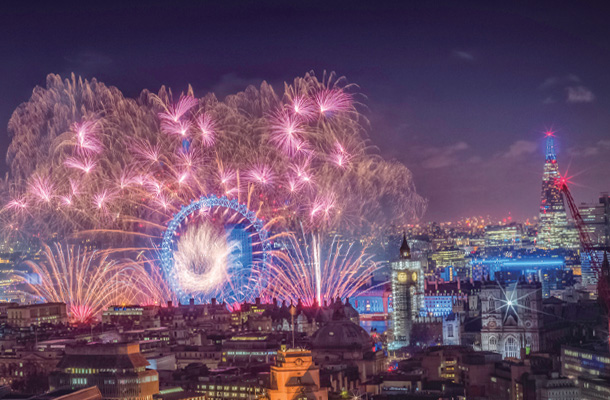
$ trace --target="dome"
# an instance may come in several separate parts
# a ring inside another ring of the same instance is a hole
[[[342,320],[340,321],[331,321],[316,331],[313,335],[311,340],[313,349],[330,349],[334,350],[351,349],[369,350],[373,347],[374,342],[367,332],[361,327],[350,321]]]

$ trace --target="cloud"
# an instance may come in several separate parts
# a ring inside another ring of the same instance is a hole
[[[556,76],[548,77],[539,87],[540,90],[547,90],[559,86],[563,86],[581,82],[580,78],[576,75],[572,74],[567,74],[569,75],[558,77]]]
[[[593,92],[589,89],[583,86],[570,86],[566,88],[567,92],[567,96],[566,103],[589,103],[595,101],[595,96]]]
[[[546,105],[547,104],[552,104],[556,103],[556,100],[551,96],[550,96],[546,98],[541,102]]]
[[[234,73],[229,73],[221,76],[220,80],[211,89],[219,98],[245,90],[248,86],[253,85],[258,88],[263,80],[258,78],[250,79],[241,77]]]
[[[592,145],[581,147],[574,147],[569,149],[568,151],[571,156],[578,157],[588,157],[595,156],[601,154],[606,154],[610,149],[610,140],[603,139]]]
[[[470,147],[466,142],[458,142],[451,145],[439,147],[429,147],[422,149],[420,154],[423,156],[422,167],[429,169],[434,169],[447,167],[455,165],[461,161],[460,154],[464,151],[469,149]]]
[[[458,59],[465,61],[474,61],[475,59],[474,55],[470,52],[465,51],[456,49],[455,48],[452,52],[452,56]]]
[[[508,151],[502,155],[505,158],[516,158],[521,156],[526,155],[532,154],[536,152],[538,148],[538,144],[534,141],[522,140],[518,140],[509,146]]]
[[[65,60],[77,67],[88,69],[96,68],[101,67],[105,67],[113,63],[112,58],[104,54],[94,51],[82,51],[82,52],[69,56],[65,56]]]

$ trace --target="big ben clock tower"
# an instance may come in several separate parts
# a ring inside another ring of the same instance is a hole
[[[392,278],[393,313],[394,339],[390,346],[396,349],[409,345],[413,321],[419,316],[420,310],[423,306],[424,283],[424,279],[421,267],[421,261],[411,260],[411,251],[406,239],[406,235],[403,235],[403,240],[400,248],[399,259],[391,263]]]

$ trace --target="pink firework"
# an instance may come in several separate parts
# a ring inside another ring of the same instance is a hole
[[[303,127],[298,117],[292,114],[281,111],[274,114],[270,119],[271,141],[277,145],[283,152],[289,155],[293,155],[297,152],[303,141],[300,136],[303,134]]]
[[[149,178],[144,182],[144,185],[149,192],[156,196],[159,196],[162,192],[162,183],[155,179],[151,177],[147,177]]]
[[[135,175],[132,170],[128,169],[123,169],[125,170],[121,170],[118,181],[118,186],[120,190],[126,189],[136,184],[135,179]]]
[[[73,195],[71,194],[67,194],[69,195],[60,196],[60,201],[62,205],[69,207],[73,205]]]
[[[324,115],[340,112],[349,111],[352,107],[352,96],[342,90],[336,89],[327,89],[321,91],[316,94],[315,99],[319,112]]]
[[[87,157],[81,159],[73,157],[69,157],[64,161],[64,165],[70,168],[79,169],[87,174],[91,172],[96,165],[95,161]]]
[[[188,181],[189,177],[190,176],[188,171],[182,171],[176,173],[176,180],[179,185],[183,185],[184,184]]]
[[[181,149],[178,150],[177,158],[178,162],[176,164],[188,170],[194,167],[198,159],[198,155],[196,151],[192,148],[188,151]]]
[[[183,121],[181,120],[177,121],[167,120],[162,120],[161,125],[161,129],[164,133],[183,137],[187,137],[190,131],[191,127],[191,122],[187,120]]]
[[[214,123],[212,119],[206,114],[202,114],[197,117],[196,122],[197,129],[202,141],[203,145],[207,147],[213,146],[215,142],[215,134]]]
[[[218,170],[218,177],[222,185],[227,185],[234,181],[236,181],[235,180],[237,176],[235,171],[231,169],[225,168]]]
[[[246,176],[251,182],[256,183],[263,185],[268,185],[272,184],[275,177],[275,174],[273,170],[270,166],[263,164],[259,164],[252,167],[253,168],[246,173]]]
[[[291,104],[292,111],[297,115],[303,119],[308,121],[316,117],[316,106],[312,100],[305,96],[296,95],[298,96],[293,97]]]
[[[50,203],[53,197],[53,186],[50,180],[47,178],[36,175],[32,179],[29,185],[29,191],[38,201],[46,203]]]
[[[26,197],[21,196],[19,197],[11,200],[6,204],[5,208],[11,210],[13,210],[17,212],[21,212],[25,210],[27,207],[27,202],[25,198]]]
[[[159,194],[159,195],[155,197],[155,203],[161,207],[166,211],[171,204],[171,201],[162,193]]]
[[[187,113],[190,109],[197,105],[198,101],[194,97],[190,96],[181,96],[179,100],[176,104],[169,105],[165,111],[158,114],[159,118],[164,121],[168,121],[176,123],[180,120],[183,115]]]
[[[299,164],[290,164],[290,168],[294,174],[297,180],[303,184],[309,185],[313,183],[313,180],[309,164],[309,160],[307,160]]]
[[[97,138],[98,128],[97,121],[90,120],[79,123],[74,123],[71,129],[75,132],[78,151],[82,153],[101,153],[103,149],[101,141]]]
[[[335,199],[333,195],[329,195],[327,196],[317,196],[313,203],[310,214],[312,220],[316,218],[328,218],[332,209],[335,207]]]
[[[297,177],[293,176],[289,176],[287,180],[287,186],[290,192],[293,193],[297,192],[301,190],[303,186],[303,181]]]
[[[336,165],[341,168],[345,168],[349,162],[351,158],[351,156],[339,142],[336,142],[334,151],[330,155],[332,162]]]
[[[160,161],[159,160],[161,152],[161,148],[158,144],[154,145],[147,141],[143,141],[136,144],[136,145],[132,146],[132,150],[138,155],[143,158],[143,159],[152,163],[156,163]]]
[[[111,200],[112,194],[107,190],[105,189],[100,192],[94,195],[92,200],[94,204],[97,209],[103,211],[107,211],[107,206],[110,200]]]

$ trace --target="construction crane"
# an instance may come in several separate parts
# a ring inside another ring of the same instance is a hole
[[[589,258],[591,268],[597,279],[597,288],[598,298],[602,303],[608,313],[609,333],[610,331],[610,266],[608,262],[607,253],[605,249],[601,261],[599,252],[594,247],[584,221],[573,198],[568,187],[568,181],[565,177],[561,177],[556,180],[556,185],[563,194],[567,202],[571,214],[576,226],[578,232],[579,238],[583,253]]]

